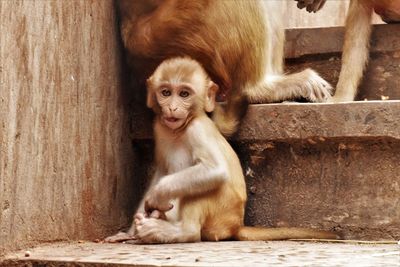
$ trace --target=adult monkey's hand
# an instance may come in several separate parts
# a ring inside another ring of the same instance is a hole
[[[307,11],[310,12],[314,12],[314,13],[320,10],[324,5],[326,1],[327,0],[294,0],[298,2],[297,5],[297,7],[301,9],[306,8]]]

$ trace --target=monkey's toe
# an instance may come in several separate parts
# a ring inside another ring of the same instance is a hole
[[[136,215],[135,213],[134,220],[135,223],[138,227],[138,225],[142,225],[144,220],[145,220],[145,216],[146,217],[144,213],[137,213]]]
[[[123,232],[118,232],[117,234],[110,236],[104,239],[104,242],[109,243],[116,243],[125,241],[135,239],[135,237],[127,233]]]

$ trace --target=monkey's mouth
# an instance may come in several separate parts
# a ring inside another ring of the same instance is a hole
[[[169,122],[173,123],[179,121],[177,120],[181,120],[180,119],[173,117],[165,117],[164,119],[168,122]]]
[[[175,129],[179,128],[184,122],[184,120],[180,118],[174,117],[164,117],[163,119],[164,123],[168,128]]]

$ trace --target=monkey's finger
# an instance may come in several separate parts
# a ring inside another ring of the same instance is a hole
[[[297,3],[297,7],[300,9],[304,9],[302,8],[306,7],[306,4],[302,1],[300,1]]]
[[[317,0],[302,0],[306,6],[310,6],[311,5],[316,1],[319,1]]]
[[[158,210],[154,210],[149,216],[150,218],[161,219],[166,220],[166,216],[165,213]]]
[[[159,210],[156,210],[152,211],[152,213],[148,216],[151,218],[159,219],[160,215],[161,217],[161,212]]]
[[[306,6],[303,2],[299,2],[297,5],[298,8],[301,9],[305,8]]]
[[[173,206],[172,204],[168,202],[164,204],[158,205],[151,204],[150,202],[146,201],[145,204],[145,209],[146,213],[151,214],[153,211],[158,210],[162,212],[165,212],[170,210],[174,207]]]
[[[145,218],[146,217],[145,214],[141,213],[137,213],[134,215],[134,219],[138,219],[141,220]]]
[[[317,1],[312,4],[311,8],[314,13],[318,11],[323,7],[326,2],[326,0],[319,0],[321,1]]]
[[[303,4],[307,11],[310,12],[312,11],[312,5],[316,3],[314,2],[318,2],[318,0],[303,0]]]
[[[157,210],[162,211],[160,212],[165,212],[170,210],[174,207],[173,204],[172,204],[168,202],[167,204],[159,206],[158,208],[157,206]]]

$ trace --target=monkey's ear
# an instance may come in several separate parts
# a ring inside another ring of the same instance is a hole
[[[217,86],[214,82],[210,81],[208,87],[208,89],[206,93],[205,105],[204,108],[206,112],[211,112],[214,110],[216,101],[216,94],[218,90],[218,84]]]
[[[146,80],[147,93],[147,97],[146,104],[148,108],[153,108],[155,103],[155,98],[154,91],[152,87],[153,83],[152,82],[152,77],[151,77]]]

